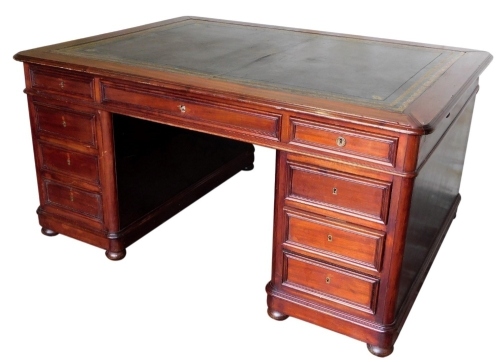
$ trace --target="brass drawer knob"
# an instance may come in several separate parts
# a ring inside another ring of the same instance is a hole
[[[337,146],[342,147],[344,147],[346,144],[346,139],[344,137],[340,136],[339,136],[336,141]]]

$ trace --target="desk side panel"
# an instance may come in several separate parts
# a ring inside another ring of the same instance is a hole
[[[443,133],[435,135],[440,138],[435,147],[420,166],[414,185],[411,204],[398,296],[397,305],[398,314],[397,322],[401,327],[413,303],[451,223],[455,216],[460,198],[459,191],[475,98],[473,95],[452,123]],[[420,152],[429,152],[424,149]]]

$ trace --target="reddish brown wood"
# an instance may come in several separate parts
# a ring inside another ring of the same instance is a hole
[[[381,357],[389,355],[458,207],[460,179],[479,76],[493,58],[487,52],[326,33],[186,17],[19,53],[14,58],[24,63],[40,201],[39,219],[44,235],[63,234],[107,250],[106,256],[115,261],[124,258],[127,246],[241,170],[253,169],[253,143],[277,149],[272,275],[267,287],[268,315],[277,321],[293,316],[366,342],[371,353]],[[167,46],[179,38],[169,35],[172,30],[183,32],[183,47]],[[161,47],[153,40],[163,36]]]
[[[102,215],[101,198],[99,194],[87,192],[71,186],[72,185],[62,185],[46,180],[45,185],[47,197],[46,204],[62,208],[72,212],[87,216],[94,219],[102,220]]]
[[[302,165],[290,163],[290,179],[291,185],[288,197],[293,200],[299,200],[313,205],[322,208],[332,209],[340,213],[347,212],[385,223],[387,219],[390,188],[390,184],[371,179],[363,178],[350,174],[339,173],[331,170],[309,168],[310,166],[303,164]]]
[[[369,229],[334,221],[330,219],[318,217],[317,215],[305,213],[301,213],[295,210],[285,209],[287,215],[288,225],[288,238],[284,245],[289,249],[302,253],[314,253],[315,258],[333,258],[337,261],[360,265],[373,271],[374,270],[380,271],[381,267],[381,262],[385,233],[379,232]]]
[[[93,97],[93,77],[85,75],[81,73],[77,73],[66,71],[58,70],[51,68],[37,67],[35,66],[30,68],[31,85],[33,89],[42,91],[60,93],[66,96],[82,97],[92,99]]]
[[[37,125],[39,134],[48,136],[57,137],[64,139],[69,139],[92,147],[96,147],[95,115],[91,114],[81,113],[62,108],[41,104],[35,104]]]
[[[376,160],[391,166],[395,166],[395,153],[397,146],[397,137],[384,137],[362,132],[358,132],[352,129],[345,128],[328,127],[319,123],[309,122],[303,120],[292,118],[292,143],[301,144],[307,147],[312,147],[326,150],[334,153],[349,154],[360,157]]]
[[[291,288],[296,290],[310,298],[317,301],[322,304],[327,304],[335,307],[338,303],[373,314],[378,290],[378,278],[374,278],[358,274],[307,258],[285,252],[284,255],[284,265],[283,286],[287,288]]]
[[[75,177],[80,178],[92,183],[99,183],[98,164],[98,160],[96,156],[83,154],[66,149],[59,148],[45,143],[40,143],[42,162],[42,169],[50,171],[57,172],[64,174],[69,174]]]

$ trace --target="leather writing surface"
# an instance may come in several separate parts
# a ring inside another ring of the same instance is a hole
[[[399,111],[417,97],[464,53],[458,51],[369,39],[364,39],[303,31],[225,23],[200,19],[191,19],[155,27],[101,40],[55,50],[68,55],[93,58],[169,71],[191,73],[209,77],[251,84],[259,87],[283,89],[320,97],[338,99]]]

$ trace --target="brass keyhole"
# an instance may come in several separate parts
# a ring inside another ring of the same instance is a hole
[[[346,139],[344,137],[340,136],[339,136],[336,141],[337,146],[342,147],[344,147],[346,144]]]
[[[67,154],[67,165],[70,166],[71,165],[71,161],[70,156],[71,155]]]
[[[186,107],[183,105],[179,105],[178,107],[183,114],[186,110]]]
[[[326,277],[326,280],[325,280],[327,284],[329,284],[331,280],[330,277]]]
[[[67,124],[66,123],[63,119],[62,126],[65,128]]]
[[[337,195],[338,191],[338,189],[337,188],[333,188],[333,192],[332,190],[333,195]]]
[[[74,200],[73,192],[70,192],[70,201],[73,202]]]
[[[63,89],[65,85],[64,81],[61,81],[60,84],[61,89]]]
[[[331,242],[333,241],[333,239],[332,235],[329,234],[327,238],[328,241]]]

